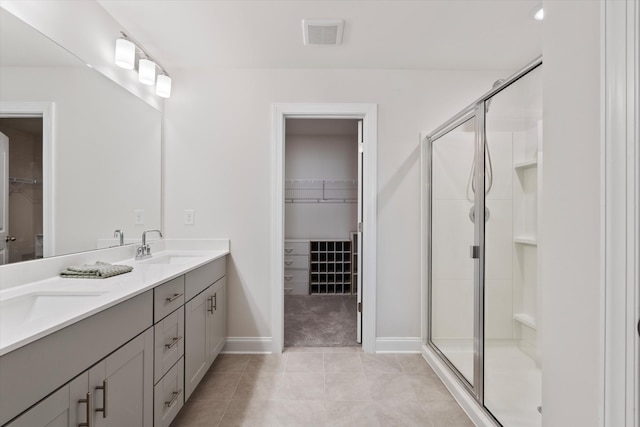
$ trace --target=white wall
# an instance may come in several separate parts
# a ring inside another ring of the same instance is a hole
[[[598,426],[603,386],[599,378],[602,370],[601,347],[601,248],[600,231],[602,198],[600,189],[601,155],[600,147],[601,127],[600,68],[601,64],[600,35],[601,1],[546,1],[545,5],[544,35],[544,163],[540,238],[543,249],[541,253],[542,319],[543,332],[541,346],[543,377],[543,425],[548,426]]]
[[[166,104],[166,158],[165,213],[167,234],[173,237],[228,237],[231,241],[231,256],[228,265],[229,287],[229,335],[233,337],[271,337],[271,302],[269,273],[271,217],[270,168],[271,104],[283,102],[361,102],[378,104],[378,278],[377,337],[415,337],[418,343],[421,332],[420,315],[420,263],[419,132],[433,129],[491,87],[492,81],[508,75],[510,71],[465,71],[345,70],[237,70],[194,69],[173,71],[175,85],[171,100]],[[196,222],[194,226],[183,225],[183,209],[196,209]]]

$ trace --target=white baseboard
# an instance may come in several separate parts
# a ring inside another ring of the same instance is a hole
[[[222,353],[229,354],[237,353],[238,354],[259,354],[272,353],[273,345],[271,337],[227,337],[226,344],[223,349]]]
[[[441,380],[457,402],[477,427],[493,427],[500,426],[484,410],[476,400],[475,401],[455,376],[431,349],[426,346],[422,345],[422,355]]]
[[[421,351],[422,343],[420,337],[385,337],[385,338],[376,338],[376,346],[375,353],[420,353]]]

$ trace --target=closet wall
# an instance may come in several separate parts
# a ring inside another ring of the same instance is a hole
[[[355,231],[357,216],[357,121],[340,119],[288,119],[286,123],[285,158],[285,239],[323,239],[350,240],[350,232]]]

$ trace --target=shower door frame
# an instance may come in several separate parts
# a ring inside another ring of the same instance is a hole
[[[426,255],[427,263],[422,272],[425,297],[423,301],[423,338],[425,347],[437,356],[435,361],[428,352],[425,357],[436,364],[443,364],[454,378],[442,378],[446,381],[457,381],[471,397],[460,402],[478,418],[474,420],[486,425],[500,425],[498,421],[484,405],[484,339],[485,279],[484,275],[485,257],[484,237],[485,227],[485,181],[486,101],[542,65],[542,56],[540,56],[497,85],[432,132],[421,138],[423,168],[420,181],[424,186],[422,194],[422,239],[423,260]],[[434,142],[474,117],[476,121],[475,126],[475,174],[474,178],[476,191],[474,198],[475,215],[476,221],[474,225],[474,245],[479,246],[478,257],[475,263],[474,292],[474,361],[473,384],[469,383],[432,340],[431,320],[432,292],[432,200],[433,193],[432,182],[433,159],[432,152]]]
[[[427,223],[427,238],[426,242],[428,255],[427,262],[427,307],[432,307],[432,269],[433,265],[432,254],[433,219],[432,212],[433,152],[433,143],[471,120],[475,119],[474,142],[474,164],[476,164],[474,180],[474,187],[479,190],[474,194],[474,202],[475,218],[482,218],[474,223],[474,245],[479,246],[479,254],[474,263],[474,276],[473,351],[474,355],[473,372],[473,383],[470,383],[458,369],[437,346],[432,340],[431,315],[426,315],[428,323],[426,339],[427,344],[434,351],[456,376],[462,385],[479,401],[483,401],[483,387],[477,387],[484,382],[482,366],[484,362],[484,305],[483,301],[484,277],[484,245],[479,244],[484,241],[484,197],[480,197],[484,192],[484,152],[482,148],[484,143],[484,102],[470,111],[464,113],[447,122],[447,126],[443,126],[423,139],[426,144],[427,168],[425,176],[428,183],[426,208],[429,219]]]

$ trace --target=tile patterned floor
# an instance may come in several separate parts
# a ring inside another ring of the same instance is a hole
[[[220,355],[210,370],[170,427],[263,426],[361,426],[472,427],[473,425],[422,357],[416,354],[366,354],[356,347],[286,348],[282,355]]]

